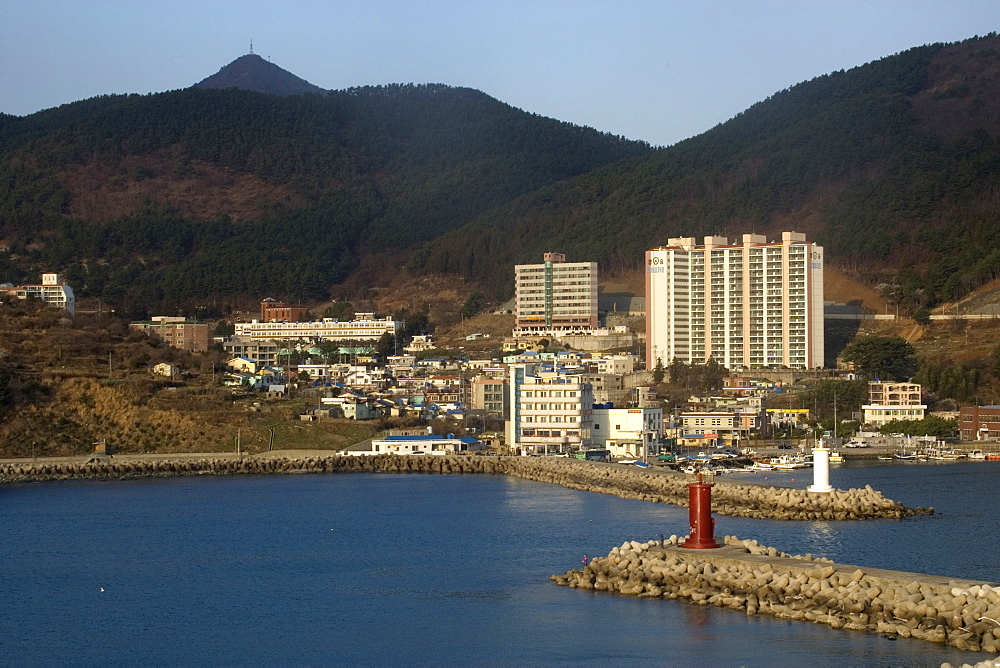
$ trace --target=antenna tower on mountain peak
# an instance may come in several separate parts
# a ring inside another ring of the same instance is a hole
[[[253,55],[253,48],[252,39],[251,37],[250,44],[250,48],[249,55]]]

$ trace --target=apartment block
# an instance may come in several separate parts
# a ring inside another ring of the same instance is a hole
[[[598,327],[598,293],[597,282],[598,270],[596,262],[567,262],[564,253],[550,253],[543,254],[543,264],[515,265],[515,337],[528,336],[534,334],[583,333]]]
[[[808,368],[822,367],[824,360],[823,302],[823,247],[807,241],[803,233],[783,232],[781,241],[769,242],[764,235],[744,234],[740,243],[730,243],[726,237],[707,236],[699,246],[694,237],[670,238],[667,245],[646,251],[647,368],[653,368],[659,360],[666,367],[675,359],[692,364],[705,363],[711,358],[731,369],[755,369],[771,367]]]
[[[499,417],[507,417],[509,402],[508,382],[507,378],[498,378],[481,375],[471,379],[471,410],[486,410],[489,414]]]
[[[63,309],[72,315],[75,313],[75,297],[72,287],[65,283],[60,273],[43,273],[41,276],[42,280],[41,284],[35,284],[16,286],[5,284],[0,287],[0,291],[19,299],[38,298],[51,307]]]
[[[921,398],[922,390],[921,385],[912,383],[886,382],[875,381],[869,383],[869,403],[862,406],[864,424],[879,427],[895,420],[922,420],[925,416],[927,407],[922,402]]]
[[[156,336],[169,345],[179,349],[195,352],[208,351],[210,337],[208,324],[188,320],[183,317],[163,316],[156,316],[147,321],[136,321],[129,324],[130,329],[147,333]]]

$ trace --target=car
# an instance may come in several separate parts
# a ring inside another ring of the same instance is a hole
[[[786,450],[793,449],[792,445],[785,443],[783,443],[778,446],[779,449]]]

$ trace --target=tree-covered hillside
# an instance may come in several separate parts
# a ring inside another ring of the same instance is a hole
[[[606,270],[638,269],[645,249],[665,243],[669,237],[720,234],[733,238],[750,231],[777,237],[782,230],[802,231],[826,247],[829,261],[880,284],[906,307],[915,308],[951,300],[1000,275],[997,181],[1000,171],[1000,38],[994,35],[957,44],[923,46],[849,71],[836,72],[779,92],[709,132],[660,151],[603,167],[569,181],[556,183],[485,214],[468,226],[427,244],[409,265],[414,272],[457,273],[478,280],[503,297],[511,292],[511,264],[537,260],[540,250],[557,250],[579,260],[598,260]]]
[[[411,248],[464,225],[483,213],[526,193],[625,157],[650,152],[649,146],[523,112],[473,90],[436,85],[401,85],[282,97],[240,90],[191,89],[152,95],[107,96],[23,117],[0,116],[0,281],[35,280],[39,270],[62,270],[82,296],[96,295],[129,312],[188,310],[212,299],[273,295],[297,299],[325,299],[329,286],[343,279],[367,252]]]

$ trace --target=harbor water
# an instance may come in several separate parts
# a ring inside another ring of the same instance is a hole
[[[555,586],[547,576],[580,566],[584,555],[602,556],[625,540],[645,540],[687,532],[687,509],[595,494],[503,476],[403,474],[315,475],[163,478],[125,481],[84,481],[0,486],[0,564],[0,665],[451,665],[920,666],[971,663],[992,657],[928,643],[661,599],[639,599]],[[789,522],[716,517],[716,533],[754,539],[785,552],[828,557],[840,563],[1000,582],[1000,537],[995,516],[1000,505],[1000,462],[931,464],[872,462],[832,468],[831,483],[840,489],[870,485],[908,506],[934,506],[934,516],[860,522]],[[791,487],[810,484],[811,471],[753,474],[752,479]]]

